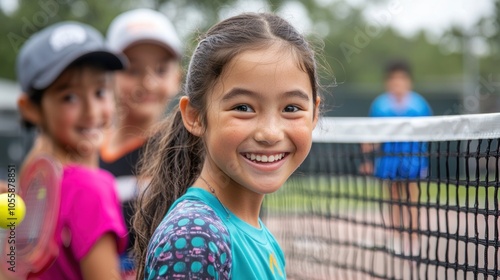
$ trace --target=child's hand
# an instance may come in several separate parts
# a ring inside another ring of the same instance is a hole
[[[372,163],[370,162],[363,162],[359,167],[359,173],[363,175],[372,175],[374,172],[374,168]]]

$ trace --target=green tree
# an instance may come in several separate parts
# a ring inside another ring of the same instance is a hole
[[[15,79],[14,66],[16,57],[22,44],[34,33],[48,25],[65,20],[74,20],[89,23],[104,33],[110,21],[118,14],[131,7],[131,1],[127,0],[111,0],[107,1],[93,0],[42,0],[38,1],[26,0],[19,0],[17,9],[11,14],[7,14],[2,10],[0,10],[0,34],[4,39],[0,41],[0,55],[2,63],[0,66],[0,77],[11,79]]]

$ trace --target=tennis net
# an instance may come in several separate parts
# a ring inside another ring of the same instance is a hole
[[[263,218],[282,246],[286,256],[288,278],[293,279],[495,279],[500,276],[499,205],[499,185],[500,113],[471,115],[410,118],[323,118],[315,131],[310,155],[283,187],[276,193],[266,197],[263,208]]]

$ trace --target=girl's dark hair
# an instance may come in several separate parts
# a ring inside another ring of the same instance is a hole
[[[32,103],[38,106],[42,105],[41,104],[42,97],[45,90],[39,90],[31,88],[27,93],[28,97]],[[28,130],[32,129],[36,127],[35,124],[34,124],[27,120],[22,117],[21,118],[21,127],[26,129]]]
[[[314,103],[318,97],[318,80],[314,52],[309,44],[301,34],[289,23],[277,15],[266,13],[245,13],[225,20],[212,27],[201,39],[192,56],[187,74],[184,92],[189,98],[190,104],[199,114],[202,125],[206,126],[207,95],[219,80],[225,66],[236,56],[244,51],[264,49],[274,44],[278,43],[292,52],[297,61],[299,68],[308,74],[311,83]],[[138,200],[136,213],[133,219],[133,226],[136,236],[134,247],[137,263],[137,279],[142,279],[144,275],[147,248],[149,240],[175,200],[184,194],[189,186],[193,184],[200,174],[205,154],[202,139],[189,133],[183,124],[180,111],[177,107],[168,119],[161,123],[147,145],[139,167],[139,178],[147,183]]]

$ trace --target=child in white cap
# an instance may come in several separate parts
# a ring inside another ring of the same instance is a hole
[[[150,9],[136,9],[124,13],[115,18],[110,25],[107,34],[107,42],[109,47],[115,51],[123,53],[130,62],[129,67],[123,71],[117,72],[115,79],[116,96],[118,108],[114,127],[106,137],[100,152],[100,166],[109,171],[117,178],[119,193],[127,226],[129,230],[129,244],[126,253],[121,256],[121,266],[124,277],[133,277],[135,266],[133,262],[132,250],[134,235],[131,231],[131,218],[134,213],[134,203],[138,192],[136,175],[136,167],[142,153],[144,145],[148,137],[148,133],[162,117],[170,100],[178,93],[180,87],[181,71],[180,63],[182,54],[182,47],[181,42],[172,24],[164,14]]]

